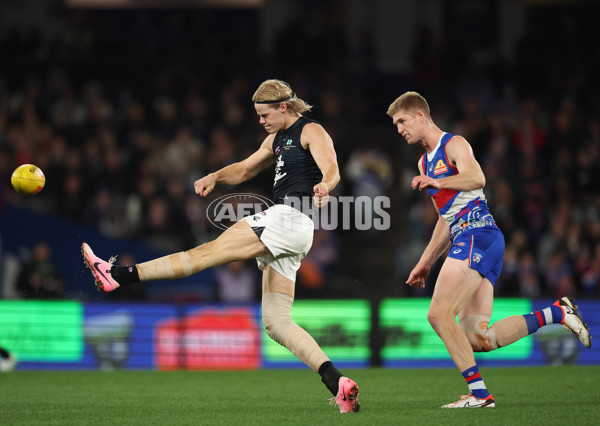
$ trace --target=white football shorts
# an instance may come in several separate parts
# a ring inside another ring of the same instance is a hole
[[[301,261],[306,255],[312,246],[314,230],[314,224],[310,217],[290,206],[282,204],[276,204],[264,211],[243,218],[248,222],[260,239],[272,254],[256,258],[259,268],[263,269],[266,264],[295,283],[296,273],[300,266]]]

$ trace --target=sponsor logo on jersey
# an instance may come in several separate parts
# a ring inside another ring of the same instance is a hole
[[[459,248],[456,249],[452,251],[453,254],[457,254],[461,252],[461,249]]]
[[[438,175],[444,173],[448,171],[448,168],[446,164],[440,158],[437,163],[434,170],[434,175]]]
[[[479,263],[481,261],[482,257],[482,255],[478,253],[474,253],[473,256],[473,260],[475,263]]]
[[[282,144],[280,146],[282,150],[289,150],[297,147],[294,145],[293,144],[293,139],[287,139],[286,141],[282,142]]]

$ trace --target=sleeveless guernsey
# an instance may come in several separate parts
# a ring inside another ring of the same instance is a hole
[[[313,189],[322,179],[322,174],[310,152],[301,146],[301,136],[304,126],[309,123],[317,123],[316,121],[302,116],[288,129],[278,131],[274,139],[272,147],[276,157],[275,175],[273,189],[273,203],[278,204],[284,204],[288,198],[293,197],[301,200],[306,196],[311,204],[314,193]]]
[[[495,221],[489,211],[486,199],[482,189],[467,191],[461,191],[446,189],[426,189],[433,199],[442,216],[450,226],[451,240],[461,231],[477,227],[490,226],[496,227]],[[438,179],[458,174],[458,170],[451,165],[446,154],[446,145],[454,135],[444,132],[439,143],[431,153],[425,153],[420,160],[424,173],[431,178]]]

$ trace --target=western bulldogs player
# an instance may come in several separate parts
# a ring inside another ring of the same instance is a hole
[[[439,215],[431,240],[405,283],[411,286],[422,287],[436,259],[449,248],[448,254],[437,279],[428,314],[428,320],[445,345],[452,359],[461,372],[469,388],[469,393],[455,402],[443,406],[442,408],[495,407],[495,402],[485,385],[474,359],[474,351],[490,351],[512,343],[551,323],[559,323],[576,334],[584,346],[591,347],[589,330],[579,315],[572,299],[563,297],[547,308],[531,314],[512,316],[489,325],[493,304],[493,287],[501,271],[505,244],[503,236],[490,212],[482,189],[485,185],[485,177],[469,143],[461,136],[449,134],[439,129],[433,121],[426,100],[417,92],[406,92],[395,100],[387,111],[399,133],[410,145],[419,143],[426,150],[418,164],[420,174],[412,179],[412,189],[427,190]]]

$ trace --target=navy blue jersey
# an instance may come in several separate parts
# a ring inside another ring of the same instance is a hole
[[[274,139],[272,147],[276,157],[276,164],[273,191],[273,201],[277,204],[285,203],[286,198],[292,197],[301,199],[307,197],[312,200],[314,186],[322,181],[322,174],[309,150],[305,150],[301,144],[301,136],[304,126],[309,123],[317,123],[316,121],[302,116],[288,129],[278,131]]]

